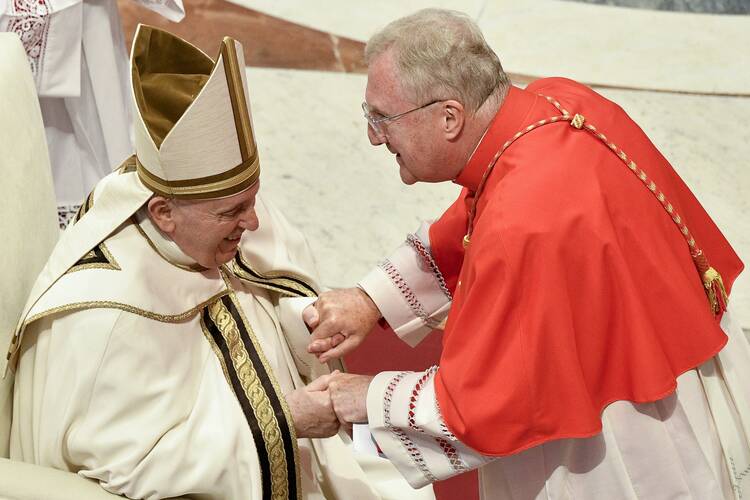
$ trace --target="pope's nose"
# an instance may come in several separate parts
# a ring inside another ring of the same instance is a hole
[[[259,226],[259,221],[255,209],[251,207],[247,210],[243,214],[240,220],[240,225],[243,229],[251,231],[255,231]]]

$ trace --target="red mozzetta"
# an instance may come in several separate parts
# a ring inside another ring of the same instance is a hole
[[[727,340],[710,308],[702,281],[683,235],[656,197],[607,145],[591,133],[565,121],[538,127],[517,140],[502,153],[478,200],[470,245],[462,245],[473,196],[489,164],[504,143],[528,126],[562,113],[539,93],[556,99],[571,114],[580,114],[637,163],[674,206],[712,266],[723,276],[727,293],[743,266],[734,251],[682,180],[634,121],[618,106],[581,84],[558,77],[534,82],[524,90],[513,87],[472,157],[456,181],[464,187],[460,197],[430,229],[431,250],[455,297],[445,331],[436,391],[444,418],[458,439],[487,455],[508,455],[553,439],[592,436],[601,430],[600,414],[609,403],[620,400],[643,402],[658,400],[674,391],[678,375],[701,364],[720,350]]]

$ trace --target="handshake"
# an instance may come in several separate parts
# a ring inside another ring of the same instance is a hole
[[[297,438],[320,438],[329,437],[337,433],[340,427],[350,430],[353,423],[367,422],[366,400],[367,392],[372,377],[363,375],[349,374],[342,373],[337,370],[330,374],[321,376],[306,386],[295,390],[286,395],[286,400],[291,412],[296,432]]]
[[[321,376],[309,384],[286,395],[298,437],[320,438],[334,435],[341,425],[349,431],[352,423],[367,422],[366,400],[368,388],[372,377],[363,375],[347,374],[336,371],[328,375]],[[367,294],[358,287],[325,292],[320,295],[314,304],[303,311],[303,318],[312,332],[308,351],[315,354],[322,363],[339,358],[356,348],[373,328],[381,316],[379,310]]]

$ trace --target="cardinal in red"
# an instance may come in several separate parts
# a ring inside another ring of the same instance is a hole
[[[309,349],[325,361],[356,348],[378,320],[387,323],[401,339],[413,346],[434,329],[445,329],[439,365],[423,372],[383,372],[374,377],[342,374],[328,384],[335,410],[342,422],[367,422],[379,447],[415,488],[478,467],[482,497],[496,499],[601,498],[740,498],[750,475],[750,345],[731,314],[731,289],[744,265],[699,202],[641,128],[617,105],[586,86],[565,78],[539,79],[523,89],[512,85],[472,20],[456,12],[428,9],[393,22],[367,42],[368,80],[363,107],[370,141],[394,153],[404,183],[453,181],[463,188],[457,200],[434,222],[424,224],[353,288],[324,293],[306,313],[314,334]]]

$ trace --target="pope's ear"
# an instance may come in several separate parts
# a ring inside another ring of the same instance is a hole
[[[442,124],[444,136],[450,141],[456,139],[460,134],[465,124],[465,110],[463,106],[460,102],[453,100],[445,100],[442,108],[443,116],[443,120]]]
[[[148,214],[154,224],[165,234],[170,235],[175,231],[175,222],[174,203],[170,200],[162,196],[154,195],[147,203]]]

